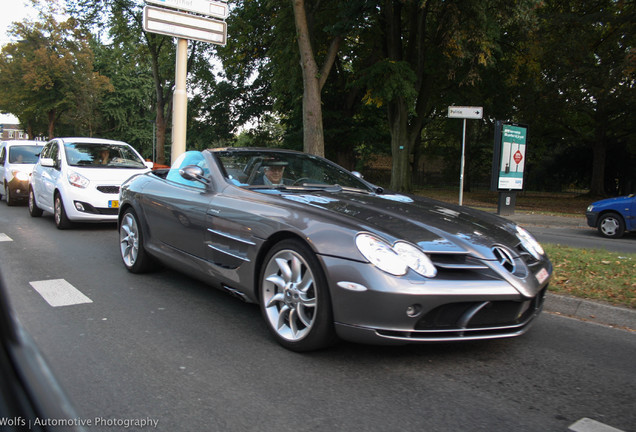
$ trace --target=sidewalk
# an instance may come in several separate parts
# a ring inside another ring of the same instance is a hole
[[[602,324],[636,331],[636,310],[628,308],[618,307],[606,304],[567,296],[559,295],[548,292],[543,310],[547,312]],[[577,217],[554,216],[542,214],[514,212],[515,214],[503,217],[524,226],[530,226],[593,229],[588,227],[584,216]]]

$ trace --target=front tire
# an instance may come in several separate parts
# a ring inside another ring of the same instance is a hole
[[[154,260],[146,252],[144,246],[144,239],[139,220],[135,212],[131,207],[125,210],[119,227],[120,249],[121,256],[125,266],[130,273],[143,273],[151,270],[154,266]]]
[[[598,225],[598,229],[599,233],[605,237],[610,238],[620,238],[624,234],[625,228],[625,224],[622,218],[619,214],[615,213],[606,213],[600,218]]]
[[[28,208],[30,216],[33,217],[41,217],[43,213],[43,212],[37,205],[33,189],[29,188]]]
[[[57,228],[61,230],[67,229],[71,227],[71,223],[67,216],[64,206],[64,204],[60,194],[56,193],[54,200],[54,217],[55,223]]]
[[[16,205],[16,201],[14,197],[12,196],[10,187],[5,183],[4,187],[5,193],[5,200],[7,205],[10,206],[14,206]]]
[[[319,349],[329,346],[336,340],[335,335],[330,297],[326,279],[316,256],[303,242],[289,238],[277,244],[266,254],[259,281],[259,291],[261,311],[270,330],[279,343],[290,350],[301,352]]]

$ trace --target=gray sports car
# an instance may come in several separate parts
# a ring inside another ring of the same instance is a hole
[[[123,185],[120,194],[119,231],[121,256],[127,269],[135,273],[148,271],[158,262],[197,277],[248,302],[258,303],[274,337],[289,350],[304,351],[325,347],[339,338],[366,343],[387,344],[503,338],[522,335],[540,312],[553,267],[540,245],[525,229],[492,214],[422,198],[387,192],[323,158],[287,150],[225,148],[184,152],[169,169],[136,176]]]

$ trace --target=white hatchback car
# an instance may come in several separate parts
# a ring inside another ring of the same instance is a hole
[[[119,191],[121,184],[131,177],[149,171],[149,166],[135,149],[125,142],[94,138],[56,138],[46,144],[34,169],[30,182],[28,204],[30,216],[40,217],[43,211],[53,213],[56,225],[60,230],[70,227],[73,221],[92,222],[117,222],[119,202]]]
[[[24,140],[10,140],[0,142],[0,179],[2,179],[2,185],[0,185],[0,197],[4,196],[7,205],[12,206],[21,201],[26,201],[28,194],[29,178],[44,144],[43,142]]]

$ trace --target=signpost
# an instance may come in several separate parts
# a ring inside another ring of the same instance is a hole
[[[459,202],[460,207],[463,201],[464,173],[465,167],[465,147],[466,125],[466,119],[483,119],[483,107],[455,106],[448,106],[448,118],[459,118],[463,119],[463,125],[462,146],[460,170],[460,179]]]
[[[173,120],[171,161],[174,162],[178,156],[185,152],[186,146],[187,100],[186,80],[187,76],[187,50],[188,40],[194,40],[221,45],[225,45],[227,38],[227,25],[224,20],[228,13],[228,7],[226,1],[200,0],[145,0],[150,3],[161,7],[145,5],[143,15],[143,25],[145,31],[169,36],[177,37],[175,75],[175,89],[173,95]]]

